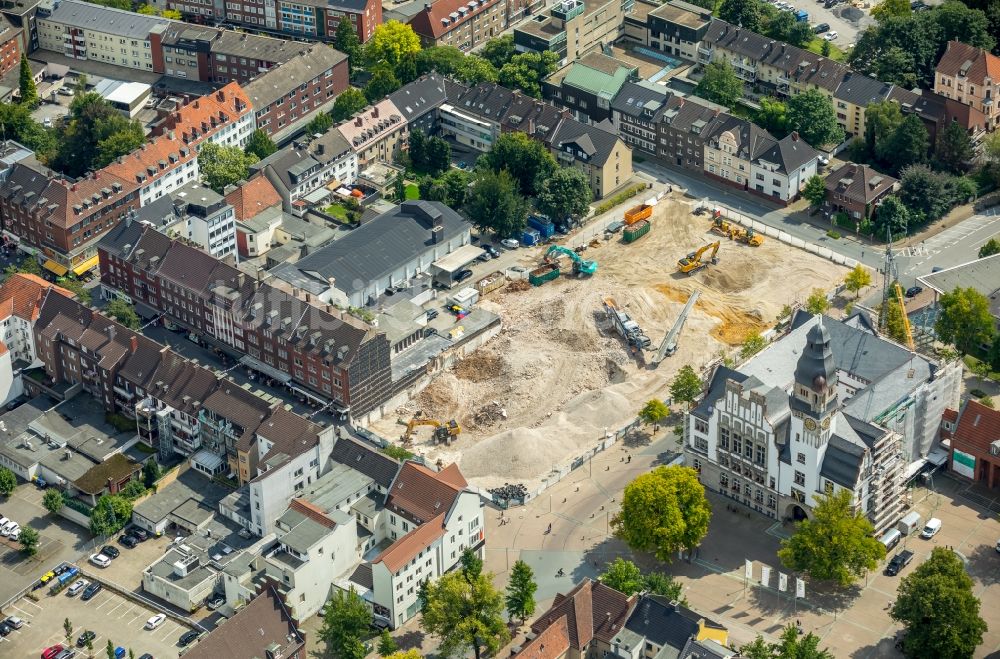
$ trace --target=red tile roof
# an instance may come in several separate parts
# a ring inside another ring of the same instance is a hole
[[[949,41],[946,51],[937,65],[936,73],[955,77],[961,75],[976,84],[982,84],[986,78],[990,78],[994,84],[1000,82],[1000,59],[986,51],[958,41]]]
[[[400,470],[389,491],[386,506],[391,511],[404,514],[414,523],[420,524],[448,512],[464,485],[456,485],[464,480],[456,468],[451,471],[451,467],[441,472],[435,472],[415,462],[407,461]]]
[[[306,500],[297,498],[291,501],[289,508],[296,511],[329,529],[336,528],[336,523],[332,520],[319,508]]]
[[[465,25],[497,4],[501,0],[477,0],[475,8],[470,8],[470,0],[437,0],[411,18],[410,25],[418,35],[431,39],[436,39],[461,25]],[[459,10],[464,10],[464,14]]]
[[[128,181],[102,169],[72,183],[60,178],[51,180],[46,188],[39,196],[39,203],[47,207],[50,212],[42,215],[42,219],[51,221],[61,228],[66,229],[76,224],[96,211],[112,205],[135,192],[138,187],[134,180]]]
[[[445,514],[441,513],[429,521],[422,524],[412,531],[398,539],[378,556],[372,563],[384,563],[391,573],[396,573],[403,568],[418,554],[443,535],[445,530]]]
[[[991,443],[1000,439],[1000,412],[975,401],[969,400],[965,405],[959,417],[952,441],[952,446],[963,450],[972,449],[982,453],[989,453]]]
[[[523,647],[521,651],[514,655],[517,659],[558,659],[563,656],[569,651],[570,647],[567,616],[563,615]]]
[[[225,196],[226,201],[234,207],[236,219],[240,221],[249,220],[264,210],[280,204],[282,199],[271,182],[264,176],[259,176],[246,182]]]
[[[565,595],[558,594],[549,610],[540,616],[532,626],[534,633],[539,634],[563,617],[567,619],[569,641],[572,648],[583,651],[595,637],[607,643],[621,630],[636,602],[635,596],[631,598],[601,583],[587,579]]]
[[[52,289],[70,298],[74,298],[75,294],[68,290],[50,283],[42,278],[32,274],[17,273],[10,277],[0,285],[0,319],[6,319],[12,315],[33,322],[38,318],[40,306],[47,290]]]
[[[216,129],[233,122],[253,110],[245,91],[235,81],[216,91],[194,100],[168,116],[157,128],[157,132],[164,133],[173,132],[178,140],[188,144],[197,144]]]
[[[954,423],[958,418],[958,412],[949,408],[944,411],[943,416],[944,421]]]
[[[176,139],[160,135],[129,154],[121,157],[107,166],[101,171],[138,186],[143,187],[197,158],[195,149]]]

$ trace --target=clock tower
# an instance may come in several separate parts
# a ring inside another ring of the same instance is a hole
[[[808,331],[806,346],[798,361],[794,375],[794,387],[792,405],[795,417],[801,421],[802,442],[817,448],[825,445],[830,435],[832,423],[831,418],[838,406],[837,395],[837,374],[832,353],[829,334],[820,317],[818,323]]]

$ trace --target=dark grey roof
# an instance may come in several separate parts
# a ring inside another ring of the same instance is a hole
[[[701,139],[706,139],[715,132],[716,128],[729,119],[729,115],[695,102],[674,96],[671,99],[661,116],[661,120],[677,132],[697,133]]]
[[[155,16],[141,14],[75,0],[60,0],[45,20],[76,28],[94,30],[122,37],[144,41],[148,40],[150,32],[166,23],[172,24],[177,22]]]
[[[347,56],[324,43],[315,43],[307,48],[303,48],[296,56],[254,79],[244,86],[245,93],[252,103],[255,111],[259,112],[298,87],[324,74],[338,64],[346,60]]]
[[[424,201],[407,201],[352,231],[344,237],[291,265],[282,266],[275,270],[276,276],[289,266],[324,284],[331,277],[346,286],[350,282],[371,282],[388,274],[432,247],[432,230],[439,225],[443,228],[442,243],[451,240],[470,229],[470,223],[444,203]]]
[[[833,352],[831,348],[829,333],[823,324],[821,318],[820,322],[812,326],[806,334],[806,344],[797,362],[795,370],[795,382],[819,391],[825,389],[827,385],[832,386],[836,379],[836,371]]]
[[[371,478],[380,486],[387,489],[390,487],[400,468],[399,462],[382,453],[351,438],[340,438],[334,446],[331,455],[334,461],[356,470]]]
[[[652,595],[642,595],[624,626],[628,630],[634,632],[655,645],[672,648],[674,652],[669,654],[676,657],[693,636],[697,636],[699,629],[698,621],[701,616],[679,605],[669,602],[666,598]]]
[[[694,415],[703,419],[707,419],[711,417],[711,408],[713,408],[715,403],[723,394],[725,390],[726,382],[731,379],[739,383],[744,382],[749,376],[724,366],[720,365],[714,373],[706,395],[702,399],[699,404],[691,413]]]
[[[642,81],[638,82],[626,81],[622,86],[619,92],[612,101],[611,106],[613,110],[626,115],[643,118],[647,121],[652,121],[656,119],[666,104],[671,95],[663,86]],[[647,109],[653,112],[653,117],[643,117]]]
[[[164,195],[137,209],[135,219],[138,222],[148,222],[156,228],[161,229],[171,224],[184,215],[179,213],[175,206],[174,201],[170,195]]]
[[[713,142],[717,142],[720,135],[725,132],[729,132],[734,135],[739,157],[748,160],[753,160],[772,150],[777,141],[769,132],[753,123],[741,118],[725,114],[719,114],[720,121],[714,124],[708,135]],[[702,130],[702,136],[706,135],[706,131]]]
[[[798,135],[793,133],[780,140],[765,152],[760,154],[757,159],[778,165],[778,170],[786,174],[791,174],[819,156],[819,152],[803,140]]]
[[[833,434],[830,439],[823,460],[820,475],[848,489],[854,489],[860,472],[865,452],[864,448],[842,437],[838,434]]]
[[[373,580],[373,576],[371,563],[366,561],[359,564],[348,580],[370,590],[374,589]]]
[[[588,156],[587,162],[602,165],[607,161],[620,139],[617,133],[612,132],[598,126],[584,124],[574,119],[567,119],[561,123],[551,141],[552,148],[563,151],[568,147],[574,147]]]
[[[833,94],[836,99],[845,101],[857,106],[866,107],[873,102],[883,101],[888,98],[893,86],[857,72],[848,72]]]
[[[389,99],[403,114],[407,121],[414,121],[448,100],[444,79],[436,73],[431,73],[406,85],[389,95]]]

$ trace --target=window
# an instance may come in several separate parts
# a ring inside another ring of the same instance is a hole
[[[806,462],[804,453],[798,451],[797,456],[797,462],[800,464],[805,464],[805,461]]]
[[[758,444],[756,447],[756,458],[755,462],[758,464],[763,465],[766,459],[766,449],[764,445]]]
[[[723,473],[719,476],[720,487],[727,488],[729,483],[729,479],[728,475]]]
[[[754,447],[752,443],[748,440],[746,443],[744,453],[744,457],[748,459],[752,459],[753,455],[753,451]]]
[[[695,450],[703,453],[707,453],[708,449],[708,442],[704,438],[696,437],[694,439],[694,446]]]
[[[773,493],[769,493],[768,496],[768,502],[767,504],[768,508],[776,508],[776,497]]]
[[[804,473],[796,470],[794,473],[794,481],[796,485],[805,486],[805,477]]]
[[[720,447],[727,450],[729,449],[729,440],[730,434],[729,429],[723,427],[720,431],[719,439]]]
[[[744,484],[744,496],[748,497],[752,494],[751,493],[752,488],[749,482],[748,482]]]
[[[695,431],[702,433],[708,433],[708,425],[705,421],[696,418],[694,425]]]
[[[738,435],[734,435],[733,442],[733,452],[738,455],[742,453],[742,440]]]
[[[832,495],[834,491],[834,485],[832,481],[826,479],[824,488],[826,495]]]

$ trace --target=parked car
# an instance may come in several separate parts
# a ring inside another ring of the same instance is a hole
[[[456,282],[460,282],[464,281],[469,278],[473,276],[473,271],[469,269],[461,270],[455,274],[454,278]]]
[[[127,534],[134,536],[138,541],[143,542],[149,538],[149,534],[146,530],[136,526],[132,526],[126,529]]]
[[[921,537],[925,539],[929,539],[935,536],[940,530],[942,526],[941,519],[936,518],[929,519],[921,533]]]
[[[58,94],[66,96],[74,96],[74,91],[68,87],[62,86],[57,91]]]
[[[605,232],[607,233],[614,234],[622,230],[625,225],[623,221],[616,221],[611,223],[606,227]]]
[[[118,645],[114,650],[115,659],[123,659],[126,654],[126,649]]]
[[[487,252],[485,251],[477,257],[477,260],[481,262],[487,262],[491,260],[493,257]]]
[[[428,321],[434,319],[438,317],[439,313],[437,309],[430,309],[426,311],[426,317]]]
[[[104,555],[113,560],[119,557],[120,553],[118,549],[110,545],[105,545],[99,552]]]
[[[57,644],[44,650],[41,654],[41,659],[54,659],[65,648],[61,644]]]
[[[225,604],[225,599],[222,597],[216,597],[207,602],[207,608],[212,611],[216,610]]]
[[[491,257],[495,258],[499,257],[500,253],[494,246],[488,244],[481,246],[485,251],[490,254]]]
[[[71,648],[66,648],[57,655],[55,659],[73,659],[76,655],[76,651]]]
[[[71,569],[71,566],[67,563],[62,563],[56,567],[53,571],[55,576],[60,576]]]
[[[6,525],[12,522],[12,520],[1,515],[0,516],[0,529],[1,529]]]
[[[9,536],[10,532],[19,524],[11,520],[7,520],[7,522],[0,526],[0,535],[5,536],[3,537]]]
[[[908,298],[912,298],[920,294],[924,289],[920,286],[914,286],[906,289],[905,296]]]
[[[5,622],[0,622],[0,637],[5,637],[9,635],[13,631],[13,627]]]
[[[23,626],[24,622],[19,618],[15,616],[10,616],[3,621],[10,625],[14,629],[19,629]]]
[[[67,590],[67,596],[72,597],[76,595],[88,585],[88,582],[84,579],[77,579]]]
[[[501,239],[501,244],[504,248],[513,250],[519,248],[519,242],[514,239]]]
[[[180,637],[179,642],[180,646],[186,646],[198,639],[200,635],[199,632],[193,630],[187,632]]]
[[[840,35],[835,31],[830,31],[823,35],[823,39],[827,41],[831,42],[837,39]]]
[[[102,554],[98,553],[99,554],[93,554],[89,557],[89,561],[93,564],[98,566],[102,568],[108,568],[111,564],[111,560],[106,556]]]
[[[816,25],[813,31],[816,34],[822,34],[830,30],[830,25],[827,23],[821,23]]]
[[[888,576],[896,576],[905,566],[911,562],[914,556],[914,552],[907,550],[903,550],[895,555],[888,564],[885,571]]]
[[[21,528],[17,525],[11,532],[8,537],[12,541],[18,541],[21,533]]]
[[[154,659],[153,655],[152,655],[148,653],[145,653],[138,658],[140,659]]]
[[[83,592],[81,596],[81,601],[87,601],[94,597],[98,593],[103,589],[101,583],[93,582],[86,587]]]
[[[134,536],[125,534],[119,538],[119,544],[120,544],[130,549],[135,548],[139,542]]]
[[[147,630],[151,630],[155,629],[164,623],[166,619],[166,614],[160,613],[153,616],[146,621],[145,627]]]
[[[85,630],[78,638],[76,642],[76,647],[81,648],[85,646],[88,640],[93,640],[96,636],[95,632],[89,630]]]

